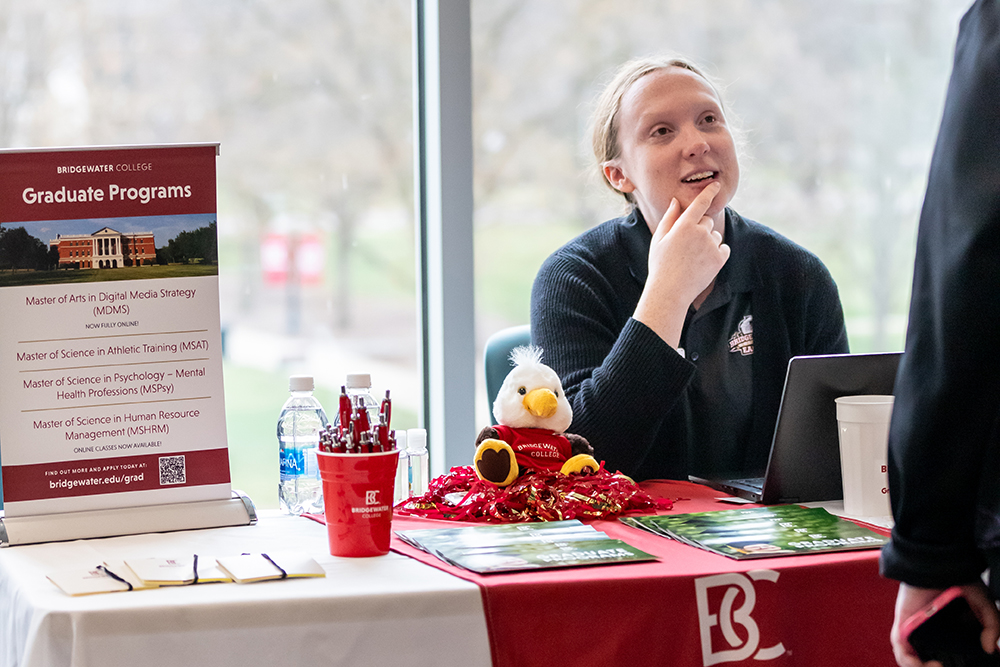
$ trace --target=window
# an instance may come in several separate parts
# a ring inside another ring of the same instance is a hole
[[[292,372],[313,372],[328,408],[346,372],[371,372],[377,390],[392,389],[397,427],[416,426],[420,392],[414,258],[411,0],[161,0],[39,0],[0,7],[0,145],[9,147],[219,141],[219,253],[229,436],[233,482],[263,508],[276,506],[276,419]],[[746,132],[743,179],[733,207],[807,246],[827,263],[840,287],[854,351],[900,349],[904,333],[916,223],[960,16],[969,0],[844,0],[775,0],[693,3],[677,0],[472,0],[472,31],[477,351],[497,328],[527,322],[530,285],[540,263],[556,246],[621,211],[620,201],[602,187],[591,167],[585,132],[591,103],[614,66],[635,55],[672,50],[693,57],[726,84],[726,99]],[[475,398],[477,426],[489,423],[483,396]]]
[[[377,390],[393,390],[395,426],[416,427],[421,384],[418,378],[413,216],[411,0],[339,0],[165,0],[153,3],[124,0],[44,0],[0,5],[0,146],[13,147],[113,144],[218,142],[218,235],[229,440],[233,487],[246,491],[260,508],[277,507],[277,446],[275,426],[291,373],[314,373],[322,402],[330,409],[347,373],[370,372]],[[271,241],[279,243],[283,271],[266,274]]]
[[[552,0],[545,2],[474,0],[473,23],[477,350],[496,329],[528,321],[530,285],[538,267],[549,253],[584,230],[622,213],[622,201],[601,184],[591,154],[586,128],[594,99],[619,63],[636,56],[672,51],[693,58],[723,83],[728,109],[740,118],[746,139],[741,162],[742,180],[733,208],[775,229],[821,256],[840,287],[853,352],[903,349],[916,226],[950,68],[959,19],[970,3],[965,0],[824,2],[817,0],[731,1],[711,3],[652,0]]]

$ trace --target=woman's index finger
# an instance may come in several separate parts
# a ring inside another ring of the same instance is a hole
[[[704,188],[695,198],[681,216],[689,216],[698,222],[705,215],[712,203],[715,196],[721,191],[721,184],[717,182],[713,182]]]

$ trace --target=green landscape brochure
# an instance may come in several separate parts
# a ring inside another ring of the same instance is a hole
[[[656,560],[655,556],[644,552],[576,520],[476,526],[463,526],[454,528],[396,531],[396,535],[410,545],[427,552],[452,565],[482,574]]]
[[[869,529],[834,515],[821,508],[809,508],[797,505],[781,505],[767,507],[669,515],[623,517],[619,520],[628,525],[736,559],[747,559],[777,556],[879,548],[888,542],[889,538]]]

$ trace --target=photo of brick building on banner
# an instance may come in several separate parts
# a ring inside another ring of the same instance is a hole
[[[92,234],[61,235],[49,242],[50,248],[57,248],[59,253],[59,268],[112,268],[151,265],[156,263],[156,254],[153,232],[121,233],[109,227],[105,227]]]

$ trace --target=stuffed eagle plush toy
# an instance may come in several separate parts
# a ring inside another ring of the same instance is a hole
[[[600,466],[593,457],[594,450],[584,436],[564,433],[572,421],[572,409],[564,394],[560,379],[551,368],[541,363],[542,349],[532,346],[517,347],[511,352],[510,359],[514,367],[503,382],[493,406],[493,413],[498,425],[484,428],[477,437],[474,469],[479,478],[501,487],[508,486],[525,470],[558,471],[567,474],[586,471],[597,472]]]

